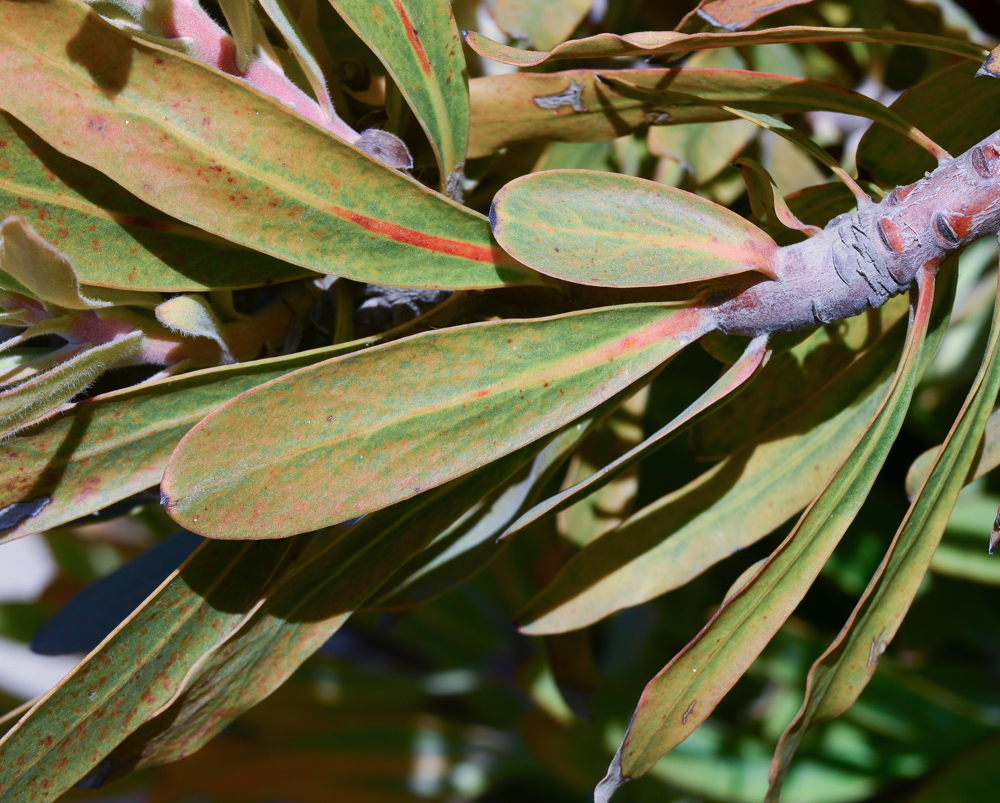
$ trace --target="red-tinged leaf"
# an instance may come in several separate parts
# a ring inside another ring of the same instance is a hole
[[[660,32],[640,32],[623,35],[605,33],[583,39],[566,42],[547,52],[524,50],[500,44],[474,32],[465,31],[466,42],[479,55],[492,60],[521,67],[535,66],[551,60],[563,59],[661,55],[718,47],[738,47],[761,44],[850,41],[912,46],[941,51],[979,62],[988,54],[984,48],[962,40],[915,33],[877,29],[788,26],[759,31],[687,34],[674,31]]]
[[[385,285],[462,288],[538,282],[538,278],[508,259],[492,242],[487,221],[367,156],[235,78],[213,71],[172,50],[136,42],[75,0],[50,0],[43,15],[31,4],[10,1],[0,4],[0,70],[7,78],[0,86],[0,105],[66,155],[100,170],[140,199],[177,218],[232,241],[312,269]]]
[[[743,356],[732,366],[704,393],[679,415],[655,433],[613,461],[599,468],[582,481],[563,490],[527,511],[505,531],[504,538],[541,519],[558,513],[603,487],[632,466],[649,456],[705,413],[713,406],[737,391],[760,367],[767,356],[769,335],[762,335],[752,341]]]
[[[793,531],[742,589],[725,601],[706,627],[647,685],[623,741],[607,775],[595,792],[595,800],[604,802],[627,780],[643,774],[701,724],[763,649],[804,596],[866,498],[901,427],[921,369],[946,327],[946,315],[932,321],[933,271],[923,271],[904,351],[888,394],[849,455],[804,514]]]
[[[170,454],[188,430],[216,408],[238,394],[295,369],[363,347],[375,339],[371,338],[333,347],[264,360],[204,370],[98,396],[32,426],[0,447],[0,510],[19,504],[38,503],[42,506],[13,523],[0,525],[0,543],[70,522],[158,484]]]
[[[10,115],[0,113],[0,211],[24,217],[42,238],[70,257],[79,280],[84,284],[123,289],[177,292],[254,286],[309,275],[306,270],[258,252],[242,248],[165,215],[130,194],[96,170],[62,155]]]
[[[333,6],[381,60],[427,134],[436,155],[440,171],[442,192],[455,196],[460,191],[469,131],[469,106],[468,77],[459,34],[449,0],[330,0]]]
[[[702,2],[696,9],[697,14],[712,25],[731,31],[743,30],[764,17],[788,7],[812,2],[812,0],[713,0],[709,2]]]
[[[467,473],[558,428],[632,384],[705,331],[706,321],[697,308],[652,304],[595,310],[538,320],[492,322],[427,333],[299,371],[234,400],[207,419],[184,439],[171,459],[161,487],[169,515],[189,529],[211,537],[240,537],[252,530],[257,537],[279,537],[363,515]],[[266,421],[270,425],[247,439],[246,421]]]
[[[53,800],[101,763],[109,751],[168,700],[196,661],[239,624],[279,568],[294,541],[276,541],[260,543],[207,543],[165,581],[158,591],[53,690],[44,696],[0,742],[0,787],[8,799],[27,802]]]
[[[489,215],[497,241],[515,258],[545,274],[578,283],[615,287],[635,287],[677,284],[727,276],[753,270],[772,276],[777,245],[762,230],[730,211],[707,200],[669,186],[624,175],[582,170],[556,170],[531,174],[510,182],[496,195]]]
[[[826,374],[812,375],[813,382],[785,406],[769,407],[774,372],[802,383],[798,366],[784,372],[774,359],[734,403],[717,412],[737,411],[734,418],[723,419],[730,429],[752,430],[733,444],[737,451],[685,486],[653,502],[574,556],[518,617],[523,631],[534,636],[582,628],[626,607],[638,605],[689,582],[710,567],[760,540],[808,504],[860,436],[887,390],[902,342],[901,319],[906,314],[906,300],[900,296],[879,309],[879,318],[857,317],[843,341],[834,329],[813,346],[828,351],[836,344],[849,350]],[[745,419],[738,415],[744,402],[752,407]],[[757,409],[762,406],[770,415],[762,416]]]
[[[998,291],[990,336],[982,364],[967,398],[895,536],[883,560],[844,627],[827,650],[813,664],[808,677],[806,695],[802,707],[779,741],[772,764],[768,800],[777,803],[792,757],[810,726],[839,716],[852,706],[875,672],[879,659],[896,633],[925,576],[976,455],[979,442],[1000,387],[1000,362],[996,359],[1000,335],[1000,295]]]

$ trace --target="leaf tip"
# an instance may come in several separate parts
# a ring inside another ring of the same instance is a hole
[[[599,783],[595,788],[594,795],[594,803],[608,803],[613,795],[619,788],[632,779],[622,775],[621,762],[622,747],[619,747],[609,767],[608,773]]]

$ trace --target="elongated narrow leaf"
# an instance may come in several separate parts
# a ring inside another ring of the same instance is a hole
[[[254,286],[309,275],[306,270],[258,252],[242,248],[167,216],[130,194],[93,168],[64,156],[8,114],[0,113],[0,208],[6,214],[15,212],[26,219],[42,238],[70,257],[81,283],[112,288],[177,292]]]
[[[442,191],[457,186],[463,171],[469,132],[469,107],[468,78],[459,34],[449,0],[329,0],[334,7],[381,60],[426,132],[436,154],[441,174]]]
[[[502,321],[427,333],[299,371],[234,400],[204,421],[183,440],[167,467],[161,487],[168,513],[189,529],[211,537],[241,537],[250,522],[257,537],[278,537],[341,521],[376,510],[471,471],[558,428],[628,386],[703,333],[706,325],[699,309],[662,304],[603,309],[529,321]],[[246,421],[268,421],[268,426],[248,440]]]
[[[30,422],[46,414],[70,399],[89,385],[105,370],[138,351],[142,338],[141,332],[133,332],[109,343],[93,347],[42,374],[0,393],[0,438],[6,437],[25,427]]]
[[[217,73],[173,51],[136,42],[75,0],[51,0],[41,16],[31,4],[4,2],[0,7],[0,71],[7,77],[0,87],[0,108],[10,112],[64,154],[95,167],[144,201],[167,213],[227,239],[304,267],[385,285],[462,288],[537,281],[494,247],[486,220],[379,163],[234,78]]]
[[[165,581],[158,591],[50,693],[44,696],[0,742],[0,788],[10,800],[50,802],[102,762],[107,753],[167,701],[194,663],[239,624],[278,568],[294,542],[274,541],[261,543],[207,543]]]
[[[98,396],[23,431],[17,438],[0,446],[0,510],[18,503],[45,502],[37,514],[0,529],[0,543],[73,521],[157,484],[171,453],[186,432],[217,407],[234,396],[295,369],[363,347],[374,337],[333,347],[248,363],[204,370]]]
[[[769,416],[748,415],[749,426],[759,423],[759,434],[744,437],[730,456],[683,487],[650,504],[574,556],[518,617],[524,632],[534,635],[561,632],[584,627],[624,608],[637,605],[687,583],[709,567],[760,540],[807,505],[850,450],[884,397],[903,341],[900,320],[906,313],[906,300],[900,297],[879,308],[879,318],[860,317],[851,320],[851,329],[843,345],[860,356],[852,362],[852,352],[830,367],[829,375],[811,375],[812,385],[790,399],[789,407],[768,408]],[[753,382],[745,392],[754,406],[765,404],[770,384],[766,365],[757,381],[766,383],[760,391]],[[731,428],[743,426],[740,416],[728,420]],[[790,373],[796,383],[803,381],[797,370]],[[741,397],[733,403],[738,411]]]
[[[711,24],[732,31],[737,31],[745,29],[760,19],[781,9],[810,2],[813,0],[730,0],[713,0],[709,2],[702,2],[696,9],[697,14]]]
[[[748,158],[740,158],[735,163],[740,169],[747,187],[749,200],[755,217],[769,229],[776,230],[782,227],[814,236],[822,230],[818,227],[802,223],[790,210],[784,198],[780,193],[772,177],[758,162]]]
[[[988,53],[986,49],[963,40],[898,31],[856,28],[832,28],[801,26],[788,26],[759,31],[732,33],[713,33],[685,34],[674,31],[660,32],[640,32],[623,35],[607,33],[564,43],[547,52],[524,50],[500,44],[474,32],[465,32],[466,41],[477,54],[492,60],[521,67],[535,66],[551,60],[582,58],[604,58],[638,55],[646,56],[685,52],[716,47],[737,47],[759,44],[847,41],[903,45],[939,50],[981,63]]]
[[[972,65],[961,62],[935,74],[905,91],[889,108],[915,125],[954,154],[962,153],[1000,127],[1000,81],[977,79]],[[891,186],[911,183],[935,167],[934,161],[896,132],[877,124],[865,133],[858,150],[858,162],[869,169],[875,180]]]
[[[867,496],[902,425],[915,386],[928,352],[933,352],[946,325],[934,326],[932,341],[924,344],[932,319],[933,274],[925,270],[915,304],[903,356],[886,397],[848,457],[800,519],[797,526],[743,589],[725,601],[709,623],[646,687],[618,753],[595,796],[605,801],[624,781],[647,772],[659,758],[685,739],[710,713],[741,676],[802,599]]]
[[[428,494],[366,517],[345,534],[320,535],[318,544],[270,589],[250,616],[195,667],[174,690],[172,702],[108,757],[112,774],[175,760],[200,748],[233,719],[279,687],[305,659],[321,646],[396,570],[450,524],[455,514],[504,483],[541,446],[534,444],[510,454],[490,466]]]
[[[678,96],[683,90],[667,82],[661,87],[652,88],[631,82],[628,78],[602,73],[598,77],[618,93],[653,105],[676,106],[703,104],[734,107],[763,114],[774,114],[777,108],[793,108],[797,111],[822,110],[857,115],[882,123],[892,130],[910,139],[937,159],[950,158],[948,153],[891,109],[858,93],[827,83],[806,79],[733,70],[733,84],[703,88],[690,94],[690,101]]]
[[[509,183],[496,195],[489,215],[497,241],[515,258],[545,274],[578,283],[615,287],[635,287],[676,284],[756,271],[773,276],[777,246],[767,234],[738,215],[710,201],[669,186],[624,175],[582,170],[556,170],[526,175]]]
[[[556,514],[601,488],[625,471],[667,443],[669,439],[691,424],[696,418],[734,392],[756,372],[766,357],[768,336],[764,334],[753,340],[742,357],[732,366],[704,393],[679,415],[651,436],[609,464],[599,468],[584,480],[561,491],[528,511],[510,526],[504,534],[505,537],[543,518]]]
[[[810,669],[805,699],[800,711],[781,737],[773,759],[768,800],[776,803],[795,752],[807,730],[814,724],[840,716],[853,704],[868,683],[883,652],[896,633],[926,573],[976,454],[978,443],[1000,387],[1000,360],[996,360],[1000,333],[1000,295],[999,291],[989,341],[980,369],[964,405],[936,457],[933,467],[912,503],[884,558],[840,634]]]

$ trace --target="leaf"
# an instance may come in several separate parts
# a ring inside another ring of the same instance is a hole
[[[975,456],[966,478],[966,485],[1000,465],[1000,409],[989,417],[981,438],[980,447]],[[908,498],[913,498],[926,479],[933,465],[940,446],[935,446],[922,453],[911,465],[906,477],[905,485]]]
[[[551,0],[545,3],[538,3],[531,0],[496,0],[493,10],[493,15],[498,26],[511,37],[527,40],[529,44],[540,49],[550,49],[566,40],[586,16],[591,6],[591,0]]]
[[[158,302],[161,298],[153,294],[97,289],[88,292],[89,297],[83,295],[73,267],[68,258],[44,240],[21,217],[7,217],[0,224],[0,287],[6,286],[5,275],[16,280],[6,288],[19,292],[22,288],[44,303],[57,309],[86,310],[112,306],[116,304],[133,304],[149,306]]]
[[[978,442],[1000,388],[1000,362],[996,359],[1000,335],[1000,286],[988,343],[981,367],[968,396],[936,458],[934,465],[913,501],[882,562],[848,620],[832,644],[811,666],[803,706],[781,737],[772,762],[768,800],[776,802],[794,754],[807,730],[814,724],[837,717],[851,707],[869,681],[888,643],[892,640],[912,602],[927,571],[976,454]]]
[[[230,402],[203,422],[182,441],[166,469],[161,488],[169,515],[188,529],[213,537],[235,537],[251,528],[257,537],[278,537],[353,518],[384,507],[473,470],[556,429],[628,386],[702,333],[706,325],[699,310],[661,303],[595,310],[536,320],[491,322],[423,334],[293,373]],[[250,443],[244,438],[246,420],[268,421],[268,428]],[[372,383],[372,376],[396,376],[393,383]]]
[[[465,31],[465,40],[475,53],[487,59],[524,68],[559,59],[598,58],[662,55],[711,48],[782,43],[831,42],[837,41],[903,45],[941,51],[978,62],[982,61],[987,52],[984,48],[962,40],[908,32],[872,29],[789,26],[749,32],[684,34],[673,31],[661,32],[640,32],[623,35],[605,33],[564,43],[547,52],[522,50],[497,43],[478,33]]]
[[[377,338],[368,338],[331,347],[241,364],[212,368],[100,395],[31,427],[0,447],[0,507],[42,499],[49,500],[38,515],[11,528],[0,526],[0,543],[70,522],[158,484],[168,458],[184,434],[211,411],[238,394],[302,366],[361,348]]]
[[[175,689],[170,703],[108,757],[113,774],[175,760],[200,748],[234,718],[274,691],[360,607],[406,560],[418,552],[454,519],[454,515],[505,482],[538,448],[533,444],[447,486],[364,518],[345,534],[328,534],[268,590],[248,617],[195,666]]]
[[[578,170],[557,170],[530,174],[508,183],[495,197],[489,215],[497,241],[517,259],[543,273],[577,283],[615,287],[636,287],[676,284],[726,276],[753,270],[773,277],[776,246],[768,235],[736,214],[705,199],[666,185],[618,174]]]
[[[681,126],[660,126],[651,128],[647,136],[648,147],[654,155],[674,160],[687,170],[698,184],[702,185],[714,178],[736,158],[757,135],[757,127],[745,120],[729,120],[715,123],[692,124]]]
[[[862,352],[857,360],[815,377],[811,388],[786,409],[779,408],[762,424],[763,431],[742,445],[734,454],[682,487],[645,507],[570,559],[551,583],[539,593],[517,617],[522,631],[533,636],[582,628],[626,607],[638,605],[685,584],[714,564],[755,543],[806,506],[845,457],[862,432],[886,392],[901,343],[900,318],[906,309],[905,298],[896,298],[879,309],[880,317],[862,316],[854,347]],[[753,382],[745,392],[752,397],[758,392]],[[759,381],[764,381],[770,366],[765,366]]]
[[[38,15],[30,4],[6,3],[0,12],[0,69],[8,78],[0,88],[0,105],[66,154],[96,168],[145,201],[182,220],[230,240],[305,267],[384,285],[460,288],[497,286],[506,282],[536,284],[538,279],[512,262],[493,245],[486,220],[375,161],[234,78],[212,71],[171,50],[135,42],[74,0],[50,0],[48,14]],[[117,88],[110,98],[105,87],[111,79]]]
[[[134,332],[102,345],[95,346],[39,375],[0,393],[0,438],[4,438],[18,431],[34,420],[50,412],[83,390],[105,370],[138,351],[142,340],[142,333]]]
[[[681,413],[655,433],[613,461],[599,468],[587,478],[543,501],[524,514],[505,531],[504,538],[537,521],[562,511],[601,488],[625,471],[663,446],[673,437],[727,396],[735,392],[756,373],[768,355],[769,335],[761,335],[751,341],[742,357],[732,366],[708,389]]]
[[[217,343],[228,362],[232,360],[224,328],[211,306],[204,297],[192,295],[178,295],[158,305],[155,310],[157,320],[171,330],[195,337],[202,337],[210,339]]]
[[[962,153],[1000,128],[1000,81],[975,80],[972,66],[963,62],[949,67],[908,89],[889,108],[919,127],[929,136],[953,153]],[[870,171],[874,180],[889,186],[908,184],[922,177],[925,171],[935,169],[934,161],[894,132],[877,124],[866,132],[858,148],[858,163]]]
[[[440,171],[442,192],[460,185],[469,135],[469,110],[468,77],[460,38],[450,3],[446,0],[329,0],[357,34],[381,60],[426,133],[434,149]]]
[[[947,543],[941,543],[934,554],[929,567],[934,573],[970,582],[996,586],[1000,584],[1000,564],[993,556],[983,552],[981,547],[974,549]]]
[[[908,138],[937,159],[948,159],[950,155],[913,125],[894,111],[863,95],[828,83],[808,79],[739,70],[721,71],[732,75],[707,76],[709,86],[696,87],[694,91],[688,91],[666,80],[659,86],[634,83],[625,76],[619,77],[611,73],[602,73],[597,77],[617,93],[658,107],[712,105],[719,107],[734,107],[757,114],[772,114],[780,112],[830,111],[859,116],[879,122]],[[761,125],[753,117],[747,118]]]
[[[772,177],[760,164],[751,159],[742,158],[737,160],[736,164],[740,169],[747,187],[749,199],[754,216],[765,225],[773,229],[783,227],[813,236],[822,230],[818,227],[802,223],[792,212],[784,198],[780,193]]]
[[[604,801],[627,779],[642,775],[705,720],[724,695],[741,676],[802,599],[865,500],[900,429],[926,355],[934,351],[947,323],[932,322],[933,272],[929,267],[923,271],[903,354],[887,394],[850,453],[800,519],[796,527],[743,589],[725,601],[704,629],[647,684],[624,739],[607,775],[595,793],[595,800]],[[934,332],[928,343],[924,342],[929,330]]]
[[[31,642],[31,651],[43,655],[60,655],[91,652],[183,563],[204,539],[182,530],[154,545],[114,571],[93,582],[71,598],[35,632]]]
[[[784,8],[811,2],[811,0],[757,0],[712,0],[712,2],[701,2],[696,10],[697,14],[712,25],[732,31],[743,30],[764,17]]]
[[[257,42],[257,35],[262,32],[254,11],[253,3],[249,0],[220,0],[220,5],[233,38],[236,51],[236,65],[240,73],[244,73],[256,56]]]
[[[39,700],[27,715],[0,741],[0,786],[10,798],[22,801],[46,801],[54,799],[102,761],[109,751],[170,698],[174,689],[198,659],[237,626],[279,568],[294,541],[275,541],[260,543],[204,543],[180,569],[172,573],[156,593],[52,691]]]

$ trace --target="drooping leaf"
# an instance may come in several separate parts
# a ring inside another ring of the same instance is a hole
[[[786,7],[808,3],[813,0],[779,0],[775,2],[768,0],[713,0],[700,3],[696,10],[697,14],[712,25],[732,31],[743,30],[762,18]]]
[[[213,71],[173,51],[134,41],[74,0],[52,0],[44,16],[22,3],[5,3],[0,14],[0,71],[9,78],[0,87],[0,105],[65,154],[97,168],[150,205],[227,239],[305,267],[384,285],[461,288],[537,282],[537,278],[505,257],[492,243],[487,221],[363,154],[234,78]]]
[[[1000,127],[1000,81],[976,78],[972,65],[961,62],[933,75],[903,92],[889,108],[918,127],[953,154],[962,153]],[[876,124],[864,134],[858,149],[858,163],[868,168],[875,180],[888,186],[908,184],[920,178],[926,171],[934,169],[934,161],[897,133]]]
[[[697,308],[652,304],[595,310],[530,321],[497,321],[428,333],[290,374],[226,405],[188,434],[172,457],[161,486],[168,513],[183,526],[210,537],[238,537],[250,522],[257,537],[278,537],[353,518],[384,507],[473,470],[564,425],[639,379],[703,332],[704,318]],[[268,428],[251,440],[246,439],[246,420],[269,421]],[[394,376],[393,382],[372,382],[375,377]]]
[[[247,287],[309,275],[306,270],[258,252],[242,248],[166,216],[129,193],[92,168],[64,156],[7,113],[0,114],[0,204],[24,217],[40,236],[69,257],[81,283],[111,288],[179,292],[228,287]]]
[[[103,761],[108,752],[172,697],[174,690],[200,657],[238,626],[294,546],[293,540],[258,543],[204,543],[181,568],[171,574],[154,595],[52,691],[39,700],[27,716],[0,741],[0,786],[11,799],[48,802],[74,784]],[[109,765],[97,770],[106,777]]]
[[[601,488],[625,471],[666,444],[668,440],[729,395],[737,391],[760,367],[767,356],[769,335],[761,335],[753,340],[742,357],[732,366],[707,390],[686,409],[658,431],[610,463],[601,467],[580,482],[543,501],[524,514],[506,530],[505,537],[543,518],[556,514]]]
[[[207,414],[236,395],[297,368],[358,349],[378,338],[366,338],[337,346],[242,364],[202,370],[98,396],[31,427],[0,448],[0,509],[16,504],[46,500],[38,514],[15,525],[0,526],[0,543],[72,521],[158,484],[169,456],[185,433]]]
[[[95,346],[37,376],[9,389],[0,392],[0,438],[7,437],[66,402],[89,385],[105,370],[138,351],[142,338],[141,333],[133,332],[105,344]]]
[[[740,440],[736,452],[686,485],[636,512],[625,522],[576,554],[517,617],[523,631],[532,635],[567,631],[587,626],[619,610],[642,603],[685,584],[712,565],[763,538],[809,503],[860,436],[887,390],[902,339],[900,320],[906,309],[905,299],[897,298],[882,306],[879,318],[864,316],[854,320],[857,330],[848,347],[862,352],[854,362],[849,355],[827,375],[817,374],[812,385],[788,407],[775,409],[763,422],[761,434]],[[753,383],[745,392],[760,404],[767,400]],[[766,381],[769,369],[765,366],[759,381]],[[715,534],[710,540],[703,537],[705,531]]]
[[[359,36],[369,45],[385,66],[427,134],[434,149],[440,170],[442,191],[454,195],[448,190],[460,186],[469,134],[469,107],[468,78],[459,34],[450,4],[447,0],[375,0],[369,3],[358,0],[329,0]]]
[[[771,768],[768,801],[777,802],[792,759],[807,730],[814,724],[838,717],[854,704],[877,668],[878,661],[898,629],[926,573],[976,454],[977,446],[1000,387],[1000,362],[996,359],[1000,335],[1000,285],[989,340],[979,373],[948,435],[937,454],[932,469],[916,495],[883,560],[844,627],[827,650],[812,664],[802,707],[779,741]]]
[[[517,259],[543,273],[577,283],[615,287],[635,287],[684,283],[756,270],[773,277],[776,246],[768,235],[736,214],[705,199],[666,185],[618,174],[578,170],[558,170],[530,174],[510,182],[496,196],[489,215],[497,241]]]
[[[697,637],[648,683],[608,774],[595,791],[595,800],[606,801],[625,780],[642,775],[702,723],[766,645],[802,599],[865,500],[902,424],[923,363],[934,350],[947,324],[932,320],[933,273],[925,270],[915,302],[903,355],[884,400],[847,457],[800,519],[796,527],[745,586],[725,602]]]
[[[713,33],[685,34],[674,31],[660,32],[639,32],[622,35],[606,33],[564,43],[547,52],[524,50],[500,44],[480,34],[469,31],[465,32],[466,43],[479,55],[492,60],[521,67],[535,66],[550,60],[584,58],[606,58],[637,55],[645,56],[687,52],[699,49],[781,43],[848,41],[913,46],[950,53],[980,63],[988,53],[984,48],[962,40],[900,31],[856,28],[834,28],[799,26],[788,26],[759,31],[732,33]]]

